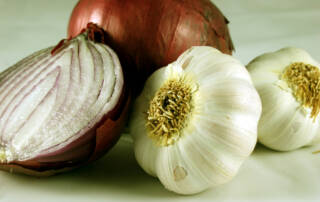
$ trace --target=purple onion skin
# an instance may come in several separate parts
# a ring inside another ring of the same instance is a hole
[[[106,41],[117,53],[126,72],[134,78],[132,82],[135,97],[141,92],[145,81],[154,71],[174,61],[185,51],[193,46],[211,46],[216,48],[223,52],[231,55],[234,48],[232,42],[227,25],[228,21],[217,7],[209,0],[79,0],[70,17],[68,28],[68,37],[72,37],[79,34],[90,22],[97,24],[105,30],[107,34]]]
[[[78,167],[98,159],[112,148],[118,140],[125,125],[129,108],[131,101],[130,97],[130,92],[127,88],[126,83],[124,83],[117,103],[112,110],[108,111],[100,120],[95,123],[93,127],[87,128],[84,133],[77,139],[68,144],[62,148],[53,152],[43,153],[31,159],[23,161],[11,161],[10,163],[0,162],[0,169],[3,170],[15,173],[21,173],[29,175],[42,177],[43,176],[50,176],[59,173],[71,170]],[[54,52],[58,52],[66,46],[62,43],[59,43],[58,46],[52,49],[52,55],[57,54]],[[92,38],[89,40],[95,40],[92,36],[97,30],[87,30],[91,32],[91,36],[88,33],[88,38]],[[97,27],[93,28],[97,29]]]

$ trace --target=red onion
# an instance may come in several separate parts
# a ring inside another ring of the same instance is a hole
[[[68,30],[68,36],[75,36],[90,22],[96,23],[104,29],[107,33],[107,43],[117,52],[123,67],[134,80],[133,83],[137,87],[139,91],[147,77],[157,69],[170,63],[177,59],[177,57],[192,46],[206,45],[215,47],[225,53],[231,54],[233,47],[227,26],[228,22],[221,12],[208,0],[80,0],[74,9],[70,19]]]
[[[49,175],[76,167],[98,158],[114,145],[118,139],[125,122],[129,103],[128,94],[125,88],[122,70],[117,55],[107,46],[92,40],[104,40],[99,31],[96,27],[92,26],[89,30],[70,40],[63,40],[58,46],[49,48],[39,51],[24,59],[0,74],[0,169],[36,175]]]

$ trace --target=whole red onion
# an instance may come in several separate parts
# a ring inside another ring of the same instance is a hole
[[[149,75],[157,69],[170,63],[177,59],[179,55],[192,46],[206,45],[215,47],[225,53],[231,54],[233,47],[227,26],[228,22],[219,9],[208,0],[80,0],[74,9],[70,19],[68,30],[68,36],[72,37],[76,35],[90,22],[96,23],[104,29],[107,33],[107,44],[111,46],[117,53],[124,68],[139,92],[142,87],[144,82]]]
[[[119,61],[115,53],[106,45],[96,41],[103,41],[103,32],[94,25],[89,25],[88,30],[73,39],[61,41],[56,47],[52,47],[39,51],[24,59],[0,74],[0,169],[16,172],[20,172],[32,175],[45,176],[71,169],[97,159],[113,146],[118,139],[125,122],[130,100]]]

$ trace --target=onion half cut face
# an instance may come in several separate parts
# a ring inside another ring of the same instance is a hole
[[[27,173],[41,172],[46,175],[77,166],[83,163],[96,159],[108,150],[117,140],[124,124],[129,101],[128,96],[125,90],[123,73],[117,55],[106,45],[88,39],[87,33],[83,33],[71,40],[67,40],[56,50],[52,47],[39,51],[24,59],[0,74],[0,168],[19,172],[32,171]]]

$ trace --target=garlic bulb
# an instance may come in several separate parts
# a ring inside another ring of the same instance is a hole
[[[311,58],[307,52],[301,49],[295,48],[284,48],[278,51],[261,55],[249,63],[247,67],[252,76],[253,82],[261,97],[263,109],[261,118],[258,128],[258,138],[261,143],[268,147],[276,150],[285,151],[293,150],[304,146],[319,142],[320,138],[320,125],[318,116],[320,109],[320,73],[319,64]]]
[[[257,140],[257,126],[261,111],[260,99],[252,83],[250,76],[244,66],[231,56],[224,54],[213,48],[204,46],[190,48],[173,63],[156,71],[147,81],[143,91],[136,101],[134,106],[129,125],[131,134],[134,140],[134,149],[136,158],[141,167],[150,175],[157,176],[166,188],[179,194],[192,194],[200,192],[212,186],[226,183],[235,176],[244,160],[250,155],[254,148]]]

